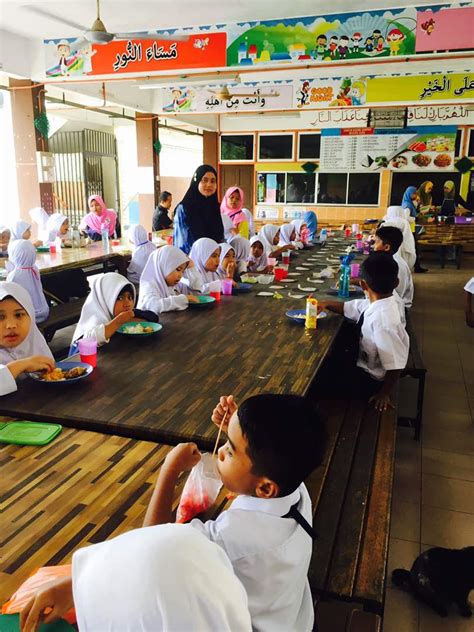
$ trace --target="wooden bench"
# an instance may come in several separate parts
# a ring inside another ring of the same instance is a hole
[[[86,299],[84,298],[79,298],[66,303],[62,303],[52,306],[47,320],[37,325],[47,341],[50,342],[53,338],[55,333],[59,330],[74,324],[79,321],[80,316],[83,305]]]
[[[396,413],[393,408],[384,413],[378,413],[372,405],[362,401],[327,400],[320,402],[322,411],[327,417],[327,424],[330,440],[324,465],[316,470],[307,482],[314,509],[313,526],[318,537],[313,547],[313,554],[309,571],[309,577],[313,594],[362,604],[365,610],[379,615],[383,613],[387,564],[396,435]]]
[[[418,345],[416,335],[409,312],[407,312],[406,323],[406,330],[409,336],[410,342],[409,354],[407,364],[401,375],[402,378],[408,376],[418,380],[417,400],[416,409],[416,413],[414,418],[404,417],[399,417],[398,421],[400,425],[405,426],[414,427],[415,432],[414,437],[417,441],[420,439],[422,420],[424,396],[425,380],[427,370],[422,358]]]

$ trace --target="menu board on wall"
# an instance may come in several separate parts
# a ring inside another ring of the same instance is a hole
[[[330,129],[322,130],[320,171],[356,171],[367,170],[374,171],[385,168],[397,171],[448,170],[453,169],[455,143],[457,128],[449,126],[428,126],[420,128],[407,128],[402,130],[365,128],[357,129]]]

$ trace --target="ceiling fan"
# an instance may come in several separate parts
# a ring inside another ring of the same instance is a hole
[[[269,93],[263,93],[255,94],[255,92],[251,93],[232,93],[227,86],[214,90],[208,89],[208,92],[213,93],[219,100],[225,101],[229,100],[235,97],[241,98],[242,97],[256,97],[258,96],[262,98],[275,97],[281,96],[279,92],[272,89]]]
[[[84,44],[89,43],[99,45],[103,45],[113,41],[120,41],[134,39],[168,41],[188,41],[190,36],[158,35],[145,34],[142,32],[120,33],[114,33],[108,32],[100,17],[100,0],[97,0],[97,17],[89,29],[78,23],[65,19],[50,12],[34,5],[28,5],[27,7],[30,11],[42,16],[72,27],[83,32],[81,37],[76,40],[72,45],[73,48],[81,48]]]

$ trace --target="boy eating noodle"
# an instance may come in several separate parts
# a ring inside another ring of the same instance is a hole
[[[311,557],[313,544],[311,499],[303,482],[322,461],[326,442],[324,427],[314,406],[309,400],[293,395],[262,394],[248,398],[238,408],[232,396],[221,398],[212,415],[213,422],[227,433],[227,443],[218,450],[217,466],[224,486],[237,496],[230,508],[219,515],[217,519],[204,522],[196,518],[189,523],[224,549],[247,592],[253,629],[260,631],[311,631],[313,626],[313,607],[307,574]],[[172,508],[174,488],[180,475],[198,463],[201,457],[195,443],[185,443],[177,446],[168,454],[162,467],[145,518],[144,527],[173,521]]]

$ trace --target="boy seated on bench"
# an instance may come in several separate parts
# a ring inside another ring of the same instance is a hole
[[[392,226],[387,226],[383,225],[375,232],[374,252],[386,252],[392,255],[398,266],[398,284],[394,291],[400,296],[404,303],[405,308],[410,309],[413,303],[414,287],[412,274],[408,265],[404,259],[400,255],[399,249],[403,241],[403,233],[399,228]]]
[[[391,403],[391,392],[407,362],[409,350],[409,338],[402,321],[398,302],[393,293],[398,281],[398,267],[392,256],[384,252],[375,252],[368,256],[361,265],[361,282],[366,298],[346,302],[322,301],[318,302],[318,311],[329,310],[342,315],[357,324],[359,344],[356,365],[352,365],[344,376],[344,359],[340,357],[341,369],[337,376],[338,385],[374,402],[376,408],[381,411],[387,410]]]
[[[224,549],[247,592],[253,630],[270,632],[294,630],[309,632],[313,629],[314,610],[307,576],[313,545],[311,500],[303,482],[322,461],[326,443],[326,434],[316,408],[309,400],[293,395],[262,394],[248,398],[238,408],[232,396],[221,398],[212,415],[212,421],[226,432],[229,440],[218,451],[217,468],[225,487],[237,496],[230,508],[214,519],[204,523],[198,519],[191,520],[191,525]],[[182,472],[189,470],[201,459],[196,444],[185,443],[177,446],[168,454],[162,467],[145,517],[144,526],[173,522],[172,505],[175,485]]]

